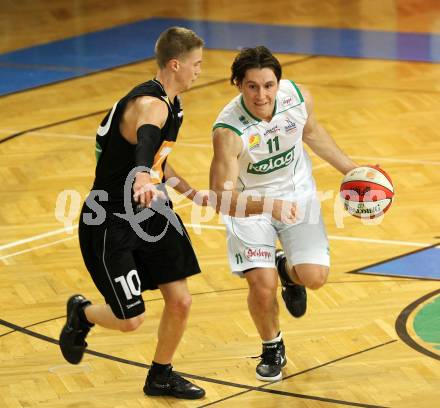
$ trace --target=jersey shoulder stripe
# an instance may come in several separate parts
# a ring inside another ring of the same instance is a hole
[[[228,103],[220,113],[215,121],[213,126],[213,130],[219,128],[227,128],[233,131],[240,136],[245,132],[248,128],[258,124],[260,120],[252,116],[249,111],[245,108],[241,95],[237,95],[230,103]]]
[[[213,130],[219,128],[226,128],[231,130],[237,134],[238,135],[240,136],[244,133],[242,132],[236,128],[228,124],[220,122],[214,123]]]
[[[289,80],[281,80],[280,83],[279,90],[277,95],[275,111],[275,115],[277,115],[290,110],[294,108],[299,112],[301,116],[307,118],[307,114],[305,106],[305,101],[303,96],[299,88],[293,81]]]

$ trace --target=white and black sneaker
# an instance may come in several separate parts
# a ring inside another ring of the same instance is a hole
[[[263,349],[262,353],[260,357],[261,359],[260,363],[256,366],[256,379],[263,381],[276,381],[282,379],[282,374],[281,369],[286,365],[287,361],[285,353],[285,348],[282,338],[280,341],[269,343],[263,343]]]

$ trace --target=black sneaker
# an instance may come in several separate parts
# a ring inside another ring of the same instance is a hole
[[[276,381],[281,379],[282,377],[281,369],[286,365],[287,361],[285,353],[285,347],[282,339],[278,342],[266,344],[263,344],[263,349],[262,353],[260,357],[261,359],[260,363],[256,366],[256,378],[262,381]]]
[[[67,320],[60,334],[59,345],[64,358],[71,364],[78,364],[82,358],[87,345],[85,339],[92,326],[86,324],[79,320],[78,309],[92,303],[81,295],[74,295],[69,298],[67,302]]]
[[[292,282],[285,269],[286,258],[285,258],[283,250],[277,249],[275,255],[275,261],[282,286],[282,297],[285,303],[286,307],[290,314],[296,318],[303,316],[305,314],[307,306],[307,293],[304,286]]]
[[[205,391],[199,387],[185,379],[172,370],[171,366],[164,374],[158,375],[160,374],[153,375],[149,372],[143,389],[144,393],[151,396],[171,396],[183,399],[198,399],[205,396]]]

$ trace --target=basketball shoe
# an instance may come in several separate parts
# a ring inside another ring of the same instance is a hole
[[[149,370],[143,390],[146,395],[155,396],[171,396],[182,399],[198,399],[205,396],[205,391],[199,387],[185,379],[172,370],[172,366],[169,365],[156,372],[153,367]]]
[[[263,343],[262,347],[263,347],[262,353],[260,357],[261,359],[260,363],[256,366],[256,378],[262,381],[276,381],[281,379],[282,375],[281,370],[286,365],[287,361],[285,353],[285,348],[282,338],[281,340],[271,343]]]
[[[296,318],[303,316],[305,314],[307,306],[307,293],[304,286],[292,282],[285,269],[286,259],[283,250],[277,249],[275,253],[275,262],[282,286],[282,297],[285,303],[286,307],[290,314]]]
[[[91,302],[79,294],[70,297],[67,302],[67,320],[60,334],[59,345],[64,358],[71,364],[78,364],[81,360],[87,346],[85,339],[93,324],[88,324],[82,321],[79,316],[79,309],[91,304]]]

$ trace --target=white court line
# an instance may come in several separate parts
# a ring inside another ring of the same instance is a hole
[[[436,161],[423,160],[403,159],[399,159],[390,157],[356,156],[349,156],[355,159],[366,160],[374,162],[374,164],[382,162],[388,162],[403,163],[412,164],[429,165],[440,166],[440,162]],[[38,131],[32,131],[28,133],[30,133],[41,136],[63,138],[71,138],[83,140],[90,140],[95,139],[95,136],[79,135],[75,134],[61,133]],[[212,144],[205,144],[182,142],[177,142],[177,146],[187,147],[212,148]],[[10,129],[0,129],[0,132],[13,133],[18,132]],[[317,155],[310,151],[309,155],[318,157]],[[317,165],[313,169],[320,168],[321,165]]]
[[[73,225],[72,227],[68,227],[62,228],[44,233],[42,234],[35,235],[35,236],[12,242],[11,243],[0,246],[0,251],[6,249],[21,245],[26,243],[31,242],[48,237],[59,234],[64,232],[68,233],[72,233],[74,230],[78,228],[78,225]]]
[[[336,240],[368,243],[375,244],[397,245],[401,246],[420,247],[426,247],[432,245],[431,243],[426,243],[403,241],[385,240],[356,237],[349,237],[329,235],[328,238],[331,240]],[[44,244],[31,248],[30,248],[0,257],[0,260],[4,261],[9,258],[25,253],[50,246],[76,238],[77,235],[65,238],[49,243]],[[190,228],[217,230],[225,230],[225,226],[217,225],[212,225],[192,224],[184,223],[185,227]],[[21,241],[31,242],[42,238],[42,235],[48,236],[55,235],[55,233],[61,233],[67,229],[60,229],[45,234],[41,234]],[[78,228],[77,224],[74,228]]]
[[[330,166],[330,164],[326,162],[319,164],[315,166],[314,165],[312,169],[315,170],[329,166]]]
[[[410,242],[406,241],[388,240],[373,239],[356,237],[348,237],[329,235],[328,238],[334,240],[351,241],[378,244],[398,245],[403,246],[422,247],[426,247],[432,245],[431,243]]]
[[[188,224],[184,223],[185,227],[192,228],[208,229],[215,230],[225,230],[225,226],[220,226],[222,225],[217,226],[213,225],[193,224]]]
[[[47,137],[60,138],[67,138],[72,139],[85,140],[90,141],[95,140],[96,136],[91,136],[72,134],[58,134],[49,132],[36,131],[32,132],[31,133],[39,136]]]
[[[6,244],[0,246],[0,251],[7,249],[27,243],[31,242],[45,238],[65,232],[66,233],[71,233],[78,228],[78,224],[76,224],[71,227],[67,227],[58,229],[44,233],[36,235],[31,237],[16,241]],[[192,204],[192,202],[190,202],[180,206],[176,206],[175,209],[182,208]]]
[[[423,160],[405,159],[401,159],[389,157],[385,157],[377,156],[376,157],[370,156],[362,156],[350,155],[350,158],[371,161],[370,165],[371,164],[379,164],[382,162],[388,162],[403,163],[412,164],[429,165],[440,166],[440,162],[436,161]],[[312,151],[309,151],[308,154],[313,157],[317,157],[319,156]]]
[[[189,200],[187,200],[188,202],[184,204],[179,205],[172,208],[175,210],[190,206],[194,203],[193,202]],[[173,201],[172,199],[171,201]]]
[[[29,131],[28,133],[33,135],[40,136],[58,138],[68,138],[84,140],[91,140],[96,138],[96,136],[88,135],[82,135],[67,133],[46,132],[44,131]],[[18,133],[19,131],[8,129],[0,129],[0,132],[9,133]]]
[[[440,162],[435,161],[423,160],[403,159],[379,157],[361,156],[350,156],[351,158],[365,160],[369,160],[373,162],[375,162],[371,164],[376,164],[376,163],[380,164],[382,162],[389,162],[402,163],[413,164],[430,165],[439,166]]]
[[[22,254],[34,251],[35,250],[55,245],[59,243],[67,241],[72,239],[77,238],[76,235],[74,236],[65,238],[52,242],[40,245],[30,248],[23,250],[10,254],[3,256],[0,257],[0,260],[4,261],[9,258]]]
[[[176,146],[189,147],[193,147],[208,148],[212,148],[212,144],[201,144],[193,143],[179,142],[180,141],[176,142]]]

